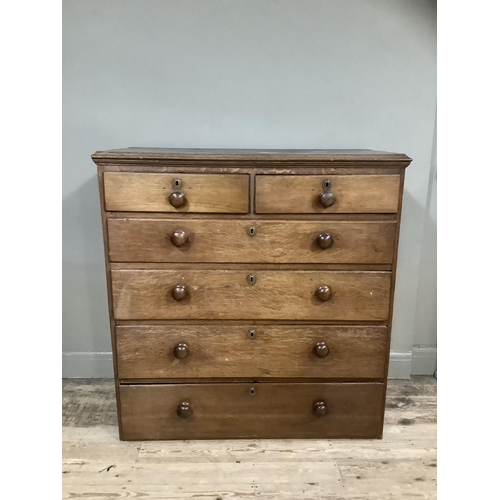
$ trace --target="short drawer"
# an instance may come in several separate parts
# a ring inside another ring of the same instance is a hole
[[[392,264],[396,225],[395,221],[296,221],[228,220],[128,219],[108,219],[109,253],[111,262],[153,262],[276,263],[303,263]]]
[[[391,273],[382,271],[279,271],[261,270],[257,268],[252,271],[215,269],[209,270],[117,269],[111,270],[112,282],[114,317],[119,320],[164,319],[235,319],[324,320],[388,320]]]
[[[122,437],[126,440],[267,438],[381,438],[383,426],[383,399],[384,387],[382,383],[297,383],[264,383],[260,384],[238,383],[208,384],[138,385],[120,386]]]
[[[328,176],[276,175],[257,175],[255,183],[255,213],[397,213],[399,204],[400,175],[332,175]]]
[[[185,325],[172,325],[117,326],[116,331],[118,373],[120,380],[211,378],[253,379],[288,378],[313,378],[382,379],[385,375],[387,336],[387,327],[304,325]]]
[[[104,172],[104,187],[105,207],[107,211],[156,212],[226,213],[247,213],[249,208],[249,176],[240,174],[231,175],[217,174],[183,174]]]

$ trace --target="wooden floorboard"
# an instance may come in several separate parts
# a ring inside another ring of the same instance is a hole
[[[217,500],[254,498],[295,500],[436,499],[436,380],[431,377],[420,377],[407,381],[390,380],[388,386],[384,438],[379,440],[263,440],[119,442],[113,380],[94,380],[68,379],[63,381],[63,499],[105,500],[121,498],[158,499],[192,499]]]

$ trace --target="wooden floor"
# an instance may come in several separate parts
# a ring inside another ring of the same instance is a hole
[[[120,442],[118,436],[113,382],[108,380],[63,380],[63,499],[114,499],[118,498],[223,500],[237,498],[336,500],[347,499],[436,499],[436,380],[431,377],[420,377],[407,381],[389,381],[384,438],[380,440],[245,440],[211,441]]]

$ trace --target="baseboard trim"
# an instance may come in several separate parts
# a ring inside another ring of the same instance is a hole
[[[411,370],[412,375],[432,375],[435,371],[437,367],[437,346],[414,346],[413,348]]]
[[[62,352],[62,374],[63,378],[113,378],[113,361],[111,352]]]
[[[411,374],[412,360],[412,351],[391,351],[390,356],[388,379],[409,379]]]
[[[62,374],[63,378],[113,378],[113,364],[111,352],[63,352],[62,357]],[[411,374],[432,374],[436,367],[436,347],[416,347],[411,351],[390,351],[389,379],[409,379]]]

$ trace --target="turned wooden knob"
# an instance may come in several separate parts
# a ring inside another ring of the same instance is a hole
[[[187,296],[187,290],[185,286],[183,285],[176,285],[172,290],[172,296],[176,301],[180,301],[184,300]]]
[[[325,358],[329,353],[329,349],[326,343],[322,341],[316,344],[314,348],[314,351],[318,358]]]
[[[186,197],[185,197],[184,193],[183,193],[179,191],[175,191],[170,194],[169,199],[170,204],[175,208],[180,208],[185,205],[186,201]]]
[[[322,286],[321,286],[316,290],[316,294],[317,298],[323,302],[325,302],[331,299],[332,295],[332,293],[330,287],[326,285]]]
[[[318,417],[322,417],[327,415],[328,413],[328,409],[325,402],[323,401],[316,401],[318,402],[314,403],[313,410],[314,414]]]
[[[174,356],[178,359],[184,359],[187,357],[189,350],[187,344],[183,343],[178,343],[174,348]]]
[[[187,235],[183,230],[179,230],[174,232],[171,236],[171,241],[174,246],[179,247],[185,244],[188,238],[187,239]]]
[[[181,418],[186,418],[190,416],[192,412],[191,409],[189,402],[184,402],[180,403],[177,409],[177,415]]]
[[[329,233],[320,233],[317,238],[317,242],[320,248],[323,249],[327,249],[333,246],[333,239]]]
[[[324,191],[319,195],[318,200],[321,205],[325,208],[327,208],[331,206],[335,203],[335,198],[334,194],[330,191]]]

